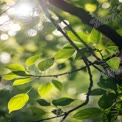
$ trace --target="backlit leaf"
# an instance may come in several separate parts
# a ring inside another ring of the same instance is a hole
[[[15,86],[25,84],[31,81],[33,79],[31,78],[20,78],[22,79],[18,79],[14,81],[13,86]]]
[[[57,59],[67,59],[71,57],[75,51],[72,47],[67,47],[67,46],[63,48],[57,52],[54,58]]]
[[[28,94],[17,94],[16,96],[12,97],[8,103],[9,114],[10,113],[13,111],[21,109],[27,102],[29,99],[29,98]]]
[[[102,34],[98,31],[96,29],[92,29],[92,30],[89,36],[89,41],[93,43],[98,44],[100,41],[102,37]]]
[[[51,59],[46,59],[42,61],[38,64],[38,68],[42,71],[43,71],[49,68],[53,65],[54,61],[54,58],[49,58]]]
[[[63,88],[63,87],[62,83],[57,80],[52,80],[53,85],[59,90],[62,90]]]
[[[35,61],[37,61],[39,59],[39,55],[35,55],[30,57],[26,60],[26,65],[29,66],[33,65]]]
[[[38,89],[38,92],[41,97],[45,96],[47,94],[51,91],[52,87],[51,83],[47,83],[40,85]]]
[[[10,73],[8,74],[3,75],[3,79],[6,80],[12,80],[16,78],[18,76],[12,73]]]
[[[6,67],[8,68],[12,71],[25,71],[25,67],[24,69],[23,65],[17,64],[11,64]]]
[[[102,117],[102,112],[99,108],[91,107],[93,108],[88,108],[78,111],[74,116],[74,118],[81,120],[84,119],[92,119]]]
[[[53,105],[58,106],[64,106],[68,105],[74,101],[76,99],[68,98],[63,97],[65,98],[60,98],[52,101]]]
[[[110,59],[106,62],[106,63],[112,68],[116,70],[119,68],[120,62],[120,58],[119,57],[115,57]]]

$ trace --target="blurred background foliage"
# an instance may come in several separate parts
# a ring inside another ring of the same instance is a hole
[[[60,59],[55,61],[54,66],[45,71],[39,71],[37,66],[39,62],[47,58],[51,58],[66,44],[68,44],[67,40],[63,37],[61,33],[57,30],[44,14],[39,5],[38,0],[1,0],[0,5],[0,74],[3,75],[10,72],[6,67],[10,64],[21,64],[28,70],[33,74],[38,75],[43,75],[56,74],[64,72],[73,70],[80,67],[85,66],[81,60],[75,60],[75,55],[65,60]],[[76,106],[76,104],[80,104],[85,98],[85,94],[87,90],[89,83],[88,75],[85,70],[75,73],[53,78],[37,78],[33,79],[30,83],[18,86],[12,86],[13,80],[9,81],[9,80],[2,79],[0,85],[0,122],[29,122],[33,120],[37,120],[42,118],[39,113],[38,110],[34,113],[30,107],[41,107],[34,101],[41,98],[37,91],[37,87],[41,84],[46,83],[44,82],[49,82],[53,79],[60,80],[58,81],[62,82],[64,87],[62,91],[60,92],[54,87],[44,98],[49,101],[62,97],[70,97],[76,99],[80,99],[65,108],[64,106],[64,111],[71,108]],[[94,16],[101,18],[112,14],[114,7],[116,7],[115,14],[119,14],[122,10],[122,1],[120,0],[75,0],[65,0],[68,2],[72,3],[72,4],[83,8]],[[29,93],[30,99],[26,106],[22,110],[14,112],[8,114],[8,110],[7,105],[10,98],[17,94],[27,92],[33,85],[33,89]],[[76,17],[62,11],[57,8],[54,9],[64,18],[64,20],[68,23],[74,28],[76,32],[84,32],[87,36],[91,32],[92,28],[84,24]],[[105,50],[109,46],[115,46],[110,40],[103,36],[102,38],[102,42],[94,47],[98,47],[103,50],[103,54],[105,55],[107,51]],[[116,21],[112,20],[107,24],[114,28],[122,36],[122,25],[121,21],[122,17]],[[33,65],[28,69],[25,64],[26,59],[35,55],[39,55],[40,59]],[[94,82],[94,88],[98,86],[95,84],[99,81],[100,73],[94,69],[92,69],[93,76]],[[100,97],[94,97],[90,96],[90,102],[87,107],[90,106],[97,106],[97,99]],[[46,108],[41,106],[49,115],[54,116],[51,112],[53,107]],[[86,120],[82,121],[83,122],[100,122],[102,118],[99,118],[95,120]],[[77,120],[69,118],[65,121],[67,122],[82,122]],[[61,22],[60,25],[67,30],[67,26],[66,28]],[[56,15],[54,14],[53,16],[58,23]],[[94,60],[93,57],[88,57],[92,60]],[[110,43],[105,44],[106,40]],[[59,122],[59,118],[55,119]],[[47,118],[47,115],[43,116]],[[49,120],[54,122],[55,120]],[[94,44],[90,45],[94,46]]]

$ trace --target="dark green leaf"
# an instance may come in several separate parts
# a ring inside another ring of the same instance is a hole
[[[100,117],[102,117],[102,113],[103,114],[101,110],[99,108],[91,107],[93,108],[88,108],[78,111],[74,116],[74,118],[81,120],[84,119],[92,119]]]
[[[98,104],[101,108],[106,109],[112,106],[113,104],[116,100],[116,95],[112,93],[107,93],[109,94],[105,94],[99,99]]]
[[[68,98],[60,98],[52,101],[53,105],[58,106],[64,106],[68,105],[74,101],[76,99]]]
[[[42,71],[43,71],[49,68],[53,65],[54,61],[54,58],[49,58],[51,59],[46,59],[42,61],[38,64],[38,68]]]
[[[115,90],[116,91],[117,90],[116,81],[114,79],[110,78],[105,78],[101,76],[100,81],[98,83],[99,86],[106,89],[111,90]]]
[[[63,88],[63,87],[62,83],[57,80],[52,80],[53,85],[59,90],[61,91]]]
[[[46,114],[46,112],[42,109],[35,107],[30,107],[31,110],[34,115],[38,115],[42,116]]]
[[[50,106],[50,102],[49,104],[45,99],[40,99],[36,101],[42,106]]]
[[[2,78],[1,74],[0,77],[0,83],[2,79]]]
[[[25,73],[27,72],[23,71],[21,71],[17,70],[19,71],[15,71],[11,72],[19,76],[28,76],[30,75]]]
[[[58,116],[62,114],[64,112],[59,108],[57,109],[52,110],[52,113]]]
[[[92,90],[90,95],[102,95],[106,93],[106,91],[102,89],[98,88],[96,89],[94,89]]]

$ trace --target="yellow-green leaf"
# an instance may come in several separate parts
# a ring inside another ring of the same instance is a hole
[[[106,62],[106,63],[112,68],[116,70],[119,68],[120,62],[120,58],[119,57],[115,57],[110,59]]]
[[[6,67],[8,68],[12,71],[25,71],[25,67],[24,69],[23,65],[17,64],[11,64]]]
[[[102,37],[102,34],[98,31],[96,29],[92,29],[91,34],[90,32],[89,38],[88,38],[90,42],[97,44],[99,43]]]
[[[45,83],[47,84],[43,84],[39,86],[38,91],[39,95],[42,97],[49,93],[51,91],[52,87],[51,83]]]
[[[10,113],[13,111],[21,109],[27,102],[29,99],[29,98],[28,94],[17,94],[16,96],[12,97],[8,103],[9,114]]]
[[[63,87],[62,83],[57,80],[52,80],[53,85],[59,90],[61,91],[63,88]]]
[[[12,80],[16,78],[18,76],[12,73],[10,73],[8,74],[3,75],[3,79],[6,80]]]
[[[42,61],[38,64],[38,68],[42,71],[43,71],[49,68],[53,65],[54,61],[54,58],[49,58],[51,59],[46,59]]]
[[[20,78],[22,79],[18,79],[14,81],[13,86],[21,85],[29,82],[33,79],[31,78]]]
[[[71,57],[75,51],[73,48],[64,48],[60,50],[56,53],[55,58],[56,59],[67,59]]]
[[[29,66],[33,65],[33,63],[39,59],[39,55],[35,55],[30,57],[26,60],[26,65]]]

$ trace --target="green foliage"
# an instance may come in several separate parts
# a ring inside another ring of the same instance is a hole
[[[63,97],[65,98],[60,98],[52,101],[53,105],[58,106],[64,106],[68,105],[74,101],[76,99],[69,98]]]
[[[36,101],[40,104],[38,105],[45,106],[50,106],[50,102],[49,104],[45,99],[39,99]]]
[[[69,47],[65,46],[65,47],[58,51],[55,56],[55,59],[68,59],[69,58],[74,54],[75,50],[71,47]]]
[[[41,85],[38,87],[38,92],[41,97],[43,97],[50,92],[52,88],[52,84],[50,83],[46,83]]]
[[[25,67],[24,69],[23,65],[17,64],[11,64],[6,67],[8,68],[12,71],[19,71],[17,70],[21,71],[25,71]]]
[[[39,55],[35,55],[30,57],[26,60],[26,65],[29,66],[33,65],[39,58]]]
[[[101,109],[93,107],[92,108],[88,108],[78,111],[73,117],[80,120],[85,119],[90,119],[102,117],[103,113]]]
[[[13,86],[22,85],[28,83],[33,79],[31,78],[21,78],[23,79],[18,79],[13,82]]]
[[[110,67],[116,70],[118,70],[120,63],[120,58],[119,57],[115,57],[113,58],[108,60],[107,63]]]
[[[52,66],[54,62],[54,58],[49,58],[51,59],[46,59],[40,62],[38,65],[39,70],[44,71]]]
[[[18,94],[16,95],[10,99],[9,103],[8,101],[8,105],[9,113],[11,113],[13,111],[21,109],[27,102],[29,99],[29,98],[28,94]]]
[[[57,80],[52,80],[53,85],[59,90],[61,91],[63,88],[63,87],[62,83]]]

